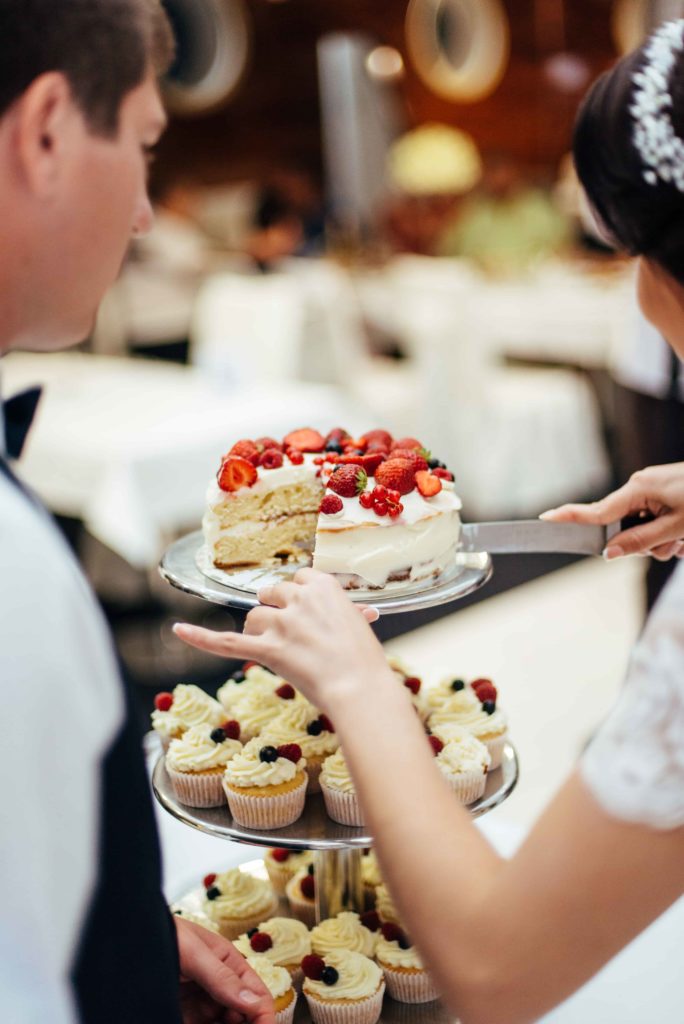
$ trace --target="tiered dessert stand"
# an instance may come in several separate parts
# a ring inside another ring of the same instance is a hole
[[[304,814],[291,826],[266,832],[241,827],[234,822],[227,807],[198,809],[183,805],[174,797],[162,755],[156,764],[152,779],[154,793],[161,805],[179,821],[209,835],[253,846],[278,847],[295,851],[309,849],[314,851],[316,887],[316,917],[319,921],[345,910],[364,911],[364,896],[361,869],[362,851],[374,843],[366,828],[347,827],[336,823],[328,817],[320,794],[307,797]],[[260,585],[289,578],[298,567],[290,563],[270,570],[244,570],[229,574],[213,571],[204,561],[201,532],[196,532],[178,541],[169,548],[160,566],[161,575],[175,587],[216,604],[246,610],[258,604],[256,590]],[[490,556],[484,554],[460,556],[453,572],[434,583],[418,585],[399,584],[385,591],[352,591],[349,596],[355,601],[374,604],[383,614],[404,612],[443,604],[465,596],[484,585],[492,575]],[[473,817],[479,817],[501,804],[512,793],[518,778],[518,760],[514,749],[509,743],[505,748],[501,767],[489,773],[484,796],[468,808]],[[384,1024],[445,1024],[451,1019],[439,1002],[412,1005],[396,1003],[386,996],[381,1019]],[[305,1000],[299,999],[296,1022],[303,1024],[308,1018]],[[262,861],[249,864],[251,871],[265,875]],[[189,894],[190,901],[197,898],[199,894]]]

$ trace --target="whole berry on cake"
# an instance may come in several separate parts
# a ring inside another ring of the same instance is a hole
[[[314,568],[337,575],[346,588],[381,588],[392,582],[438,577],[453,561],[459,540],[461,503],[455,492],[452,474],[414,438],[394,439],[388,431],[377,429],[355,439],[341,427],[324,434],[308,427],[292,431],[281,442],[272,438],[240,439],[229,449],[208,489],[203,529],[208,552],[215,567],[226,569],[268,563],[271,559],[311,555]]]

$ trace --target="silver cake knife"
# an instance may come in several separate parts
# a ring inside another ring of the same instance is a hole
[[[620,523],[614,523],[607,526],[588,525],[572,523],[556,523],[539,520],[509,521],[461,524],[460,550],[466,552],[486,552],[492,554],[525,553],[564,553],[598,555],[602,553],[611,537],[621,530]]]

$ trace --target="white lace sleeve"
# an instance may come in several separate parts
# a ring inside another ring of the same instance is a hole
[[[624,688],[616,705],[589,746],[581,761],[581,771],[585,782],[604,810],[612,816],[660,829],[673,829],[684,825],[684,563],[680,563],[652,613],[632,656]]]

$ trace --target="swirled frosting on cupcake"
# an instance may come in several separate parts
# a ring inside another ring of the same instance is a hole
[[[154,710],[151,717],[153,729],[164,737],[175,736],[194,725],[208,723],[218,726],[225,718],[225,712],[221,705],[200,688],[191,684],[178,684],[173,691],[173,703],[168,711]]]
[[[385,883],[381,883],[376,889],[376,909],[383,921],[387,921],[399,924],[400,920],[399,913]]]
[[[440,709],[432,713],[427,721],[430,731],[437,735],[437,728],[452,723],[468,730],[471,734],[480,739],[488,737],[504,735],[507,728],[507,721],[503,713],[497,708],[491,713],[487,713],[473,692],[476,704],[468,707],[464,706],[462,701],[458,700],[462,694],[456,694],[455,699],[445,702]]]
[[[272,693],[283,684],[284,680],[260,665],[252,665],[243,673],[235,673],[239,678],[231,677],[217,690],[217,698],[226,710],[232,710],[236,702],[243,698],[250,692],[261,691],[268,693]],[[241,674],[244,678],[240,679]]]
[[[217,925],[206,916],[201,914],[190,911],[176,905],[172,905],[170,909],[173,915],[181,917],[183,919],[200,926],[214,933],[219,934],[219,929]]]
[[[398,940],[387,941],[381,934],[377,940],[375,953],[377,961],[390,967],[409,968],[423,970],[424,966],[415,947],[402,948]]]
[[[326,966],[334,967],[338,973],[338,979],[334,985],[327,985],[322,980],[318,981],[307,978],[304,983],[304,991],[322,1002],[353,1000],[361,1000],[376,994],[383,980],[382,971],[374,961],[360,953],[346,950],[338,950],[329,954],[325,957]]]
[[[234,703],[231,709],[231,713],[240,723],[241,727],[245,732],[254,736],[260,733],[276,718],[280,715],[285,705],[291,702],[285,701],[274,691],[263,688],[257,688],[246,692],[243,696]]]
[[[377,858],[373,850],[371,850],[361,858],[361,868],[362,878],[364,885],[374,888],[382,884],[382,878]]]
[[[214,898],[205,898],[205,910],[212,919],[251,917],[272,907],[274,903],[274,895],[269,882],[256,878],[236,868],[217,875],[208,891]]]
[[[224,767],[236,753],[243,749],[239,741],[226,738],[222,740],[211,738],[216,732],[217,727],[209,723],[190,727],[180,738],[172,740],[166,756],[166,762],[169,767],[180,772],[198,772]]]
[[[283,967],[275,965],[263,956],[254,955],[246,958],[247,962],[265,985],[273,999],[277,999],[287,993],[292,987],[292,978],[288,970]]]
[[[349,950],[360,953],[368,957],[373,957],[377,936],[363,925],[357,912],[340,912],[336,917],[325,920],[311,930],[311,944],[313,952],[327,960],[329,954],[341,950]]]
[[[234,943],[235,947],[247,958],[255,957],[259,959],[264,958],[274,964],[281,966],[299,964],[303,957],[311,953],[311,939],[306,925],[299,921],[292,918],[275,917],[263,922],[259,926],[259,932],[269,935],[273,943],[271,947],[263,952],[256,954],[250,945],[250,937],[246,934],[241,935]]]
[[[224,783],[240,788],[275,786],[292,781],[298,773],[302,773],[306,767],[306,760],[302,758],[296,763],[279,755],[274,761],[262,761],[259,752],[266,746],[275,746],[270,739],[256,737],[247,743],[239,753],[234,756],[228,764],[224,776]]]
[[[455,775],[471,773],[483,774],[488,770],[491,763],[491,757],[485,745],[466,729],[451,723],[446,726],[438,727],[434,734],[445,744],[443,748],[436,756],[437,765],[445,775]]]
[[[355,789],[345,758],[341,749],[339,749],[333,754],[328,756],[323,763],[321,774],[321,779],[332,788],[345,792],[353,793]]]
[[[426,688],[424,695],[424,700],[429,714],[439,710],[447,703],[455,712],[460,711],[464,712],[480,708],[480,702],[471,687],[457,677],[451,676],[442,680],[437,686]]]
[[[338,748],[339,744],[336,734],[323,728],[316,736],[308,732],[309,726],[319,719],[319,713],[315,707],[303,698],[302,700],[289,702],[289,706],[281,710],[280,714],[270,722],[265,731],[274,745],[293,742],[299,744],[305,757],[317,757],[331,754]]]

